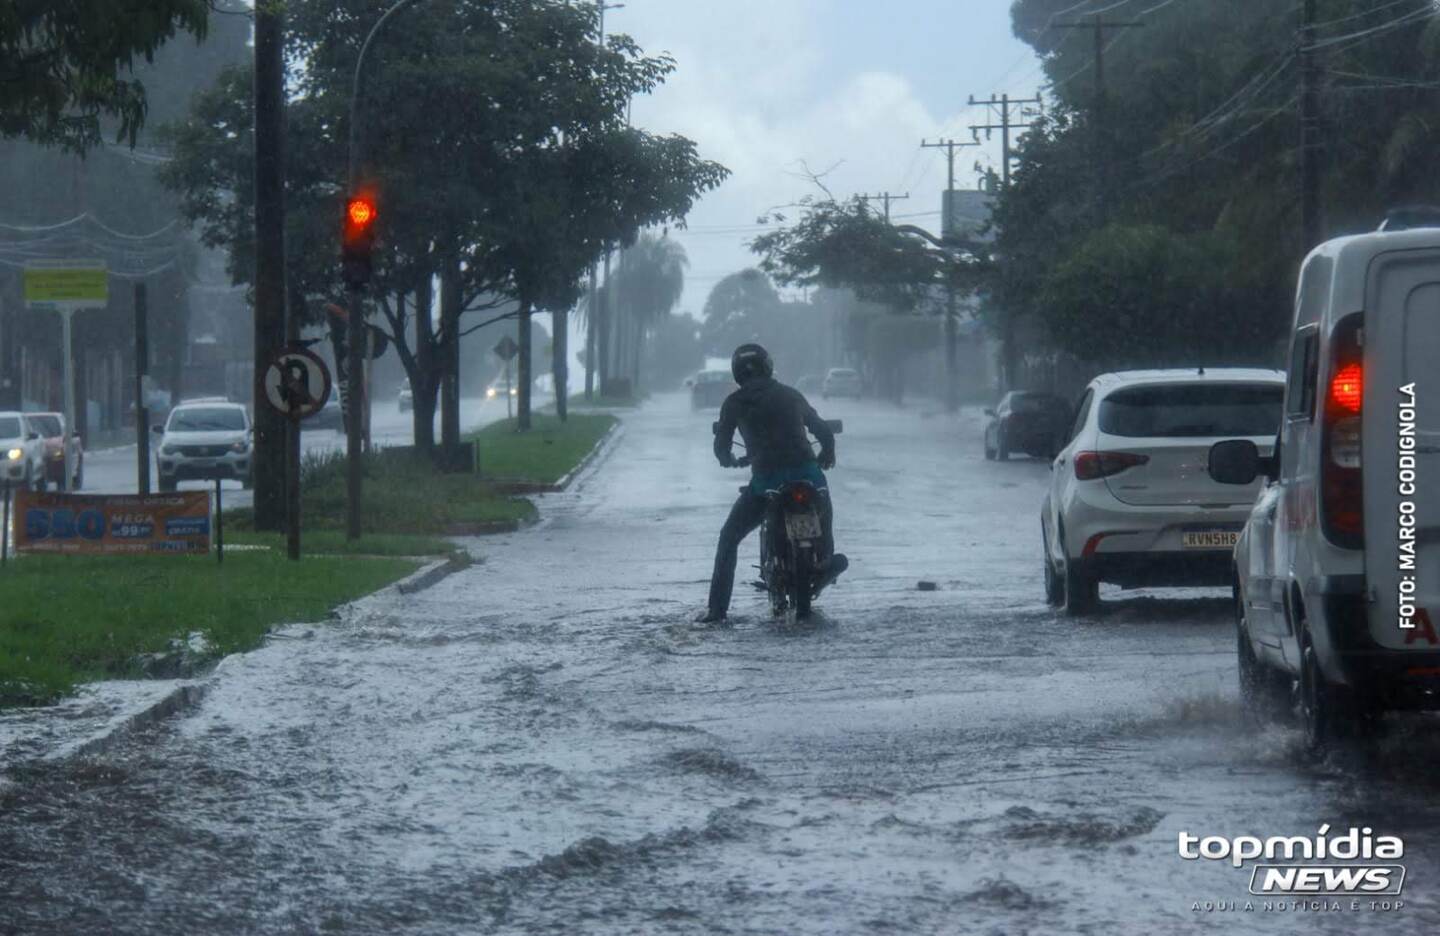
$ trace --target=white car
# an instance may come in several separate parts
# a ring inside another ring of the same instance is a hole
[[[161,492],[175,491],[179,481],[218,478],[238,480],[248,489],[252,484],[253,435],[248,412],[243,405],[227,402],[181,403],[172,410],[164,426],[156,426],[153,431],[162,435],[157,453],[158,482]]]
[[[1440,228],[1395,230],[1394,214],[1382,232],[1332,240],[1312,250],[1301,270],[1290,347],[1289,371],[1278,457],[1269,457],[1246,439],[1221,442],[1210,454],[1211,475],[1247,490],[1259,474],[1268,483],[1250,513],[1234,554],[1235,599],[1240,685],[1246,710],[1258,719],[1289,710],[1295,684],[1308,744],[1316,750],[1333,737],[1363,726],[1385,709],[1440,709],[1440,388]]]
[[[1210,447],[1217,441],[1240,435],[1268,452],[1279,426],[1284,378],[1279,371],[1230,367],[1117,372],[1096,377],[1080,398],[1066,443],[1053,461],[1051,483],[1041,511],[1046,599],[1076,615],[1095,609],[1100,582],[1128,588],[1223,585],[1229,582],[1231,551],[1260,485],[1230,486],[1214,481],[1207,472]]]
[[[860,374],[852,368],[831,368],[827,373],[822,383],[821,392],[823,398],[827,399],[838,396],[843,396],[857,399],[861,397],[863,392],[863,383]]]
[[[23,413],[13,412],[0,412],[0,466],[4,466],[0,476],[12,485],[20,484],[42,492],[46,486],[46,478],[44,457],[45,447],[42,436]]]

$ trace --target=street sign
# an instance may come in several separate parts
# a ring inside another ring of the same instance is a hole
[[[101,260],[28,260],[22,274],[25,303],[33,308],[50,310],[102,307],[108,304],[108,276],[105,262]]]
[[[494,353],[503,360],[508,362],[518,354],[519,350],[519,346],[510,335],[505,335],[497,344],[493,349]]]
[[[264,378],[265,395],[270,405],[283,414],[297,420],[319,411],[327,402],[331,389],[331,377],[322,359],[306,348],[290,348],[280,353],[267,368]]]

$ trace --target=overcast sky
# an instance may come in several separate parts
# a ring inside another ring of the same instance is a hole
[[[988,97],[992,92],[1031,97],[1041,79],[1037,58],[1010,31],[1009,0],[624,0],[624,8],[607,11],[606,30],[629,33],[649,53],[669,52],[678,68],[654,95],[634,101],[634,123],[657,133],[678,132],[697,141],[702,156],[724,163],[734,174],[719,190],[705,197],[689,218],[689,232],[678,232],[692,263],[680,309],[699,314],[710,288],[720,277],[754,263],[743,243],[755,235],[758,215],[816,189],[800,176],[804,163],[817,172],[836,166],[824,180],[837,197],[885,191],[912,196],[892,205],[892,215],[937,231],[946,170],[943,151],[919,149],[921,138],[971,138],[969,124],[986,122],[984,109],[966,107],[967,96]],[[977,159],[998,166],[998,134],[993,144],[956,153],[956,188],[975,188]]]

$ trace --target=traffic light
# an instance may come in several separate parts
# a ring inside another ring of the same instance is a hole
[[[370,280],[372,269],[372,252],[374,241],[374,225],[377,215],[374,199],[366,195],[353,195],[346,201],[343,223],[342,259],[342,274],[345,284],[353,288],[364,286]]]

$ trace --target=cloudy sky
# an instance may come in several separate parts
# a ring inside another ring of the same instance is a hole
[[[984,109],[966,107],[967,96],[987,97],[993,92],[1032,97],[1041,78],[1037,58],[1010,33],[1009,0],[624,0],[624,8],[607,11],[606,30],[629,33],[649,53],[669,52],[677,61],[677,70],[653,96],[634,101],[634,123],[655,132],[679,132],[697,141],[702,154],[727,166],[734,174],[720,190],[707,196],[689,218],[689,231],[678,233],[689,253],[692,268],[680,309],[699,313],[710,287],[721,277],[754,262],[744,243],[758,231],[755,219],[769,208],[817,191],[802,175],[804,168],[831,170],[824,180],[837,197],[885,191],[912,196],[892,205],[892,216],[936,230],[945,178],[944,152],[918,148],[922,138],[971,138],[969,124],[986,122]],[[976,160],[998,165],[998,134],[993,144],[956,153],[957,188],[974,188]]]

